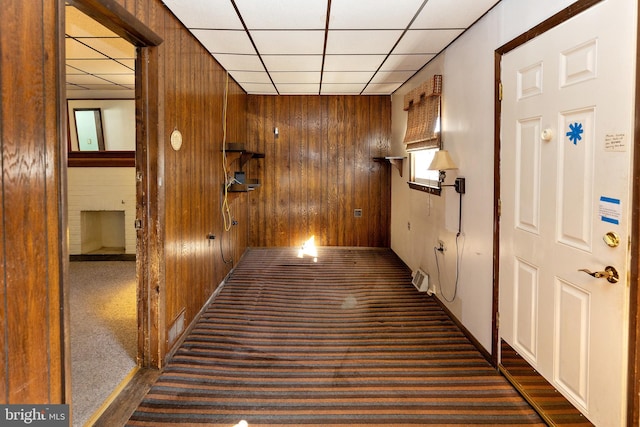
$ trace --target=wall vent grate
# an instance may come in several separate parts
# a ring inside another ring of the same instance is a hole
[[[420,269],[417,269],[413,275],[412,283],[416,288],[420,292],[427,292],[429,289],[429,277],[427,273]]]

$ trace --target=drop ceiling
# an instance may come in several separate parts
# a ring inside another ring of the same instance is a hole
[[[163,0],[163,2],[242,87],[248,94],[391,94],[496,4],[497,0]],[[90,91],[133,91],[135,86],[135,47],[71,6],[66,6],[66,53],[67,95],[72,99],[74,93]]]
[[[496,4],[495,0],[162,0],[174,14],[244,89],[248,94],[391,94]]]
[[[66,6],[65,11],[66,86],[68,98],[74,98],[78,94],[88,91],[128,91],[133,92],[135,88],[135,47],[125,40],[71,6]]]

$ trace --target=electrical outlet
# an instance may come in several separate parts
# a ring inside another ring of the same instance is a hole
[[[410,230],[411,230],[411,223],[409,222],[407,222],[407,229]]]
[[[443,240],[439,239],[438,242],[438,250],[441,251],[445,251],[446,249],[445,244]]]

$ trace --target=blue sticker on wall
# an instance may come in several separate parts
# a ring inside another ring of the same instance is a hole
[[[569,125],[570,132],[566,132],[566,134],[567,138],[568,136],[570,143],[571,141],[574,145],[578,145],[576,143],[582,139],[582,133],[584,133],[583,127],[582,123],[576,123],[578,122]]]

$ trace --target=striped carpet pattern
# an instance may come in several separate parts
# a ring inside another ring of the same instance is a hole
[[[298,258],[296,250],[289,248],[250,249],[193,329],[128,422],[128,426],[164,426],[187,425],[232,426],[244,419],[249,427],[272,426],[304,426],[545,425],[533,410],[514,389],[480,354],[431,297],[418,293],[411,284],[411,274],[394,253],[388,249],[318,248],[317,261],[310,257]]]

